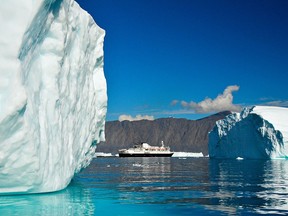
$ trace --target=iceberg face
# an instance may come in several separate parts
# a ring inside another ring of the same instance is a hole
[[[2,29],[0,40],[0,175],[0,193],[34,193],[61,190],[67,186],[75,173],[88,165],[93,157],[97,142],[104,141],[104,128],[107,104],[106,83],[103,71],[103,43],[105,32],[97,26],[92,17],[73,0],[27,0],[23,1],[9,0],[1,3],[0,12],[0,22]]]
[[[288,155],[288,108],[264,106],[257,106],[250,108],[244,108],[241,113],[235,113],[228,115],[225,119],[217,121],[215,126],[209,134],[209,156],[212,158],[242,158],[259,159],[282,158],[286,158]]]

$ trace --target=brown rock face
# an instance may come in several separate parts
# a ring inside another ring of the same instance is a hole
[[[97,152],[106,152],[117,153],[119,149],[132,147],[134,144],[138,144],[145,141],[151,145],[161,145],[161,141],[163,140],[165,145],[170,147],[172,151],[185,152],[201,152],[206,156],[208,153],[208,134],[214,126],[216,121],[222,119],[232,112],[225,111],[197,120],[192,120],[172,118],[163,118],[152,121],[147,120],[133,121],[122,121],[124,122],[115,121],[107,122],[105,127],[106,141],[97,145]]]

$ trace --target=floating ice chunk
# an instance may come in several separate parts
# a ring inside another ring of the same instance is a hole
[[[204,157],[203,153],[202,152],[198,153],[188,152],[173,152],[175,153],[171,156],[174,157],[196,157],[196,158],[200,157]]]
[[[94,156],[95,157],[113,157],[112,153],[96,152]]]

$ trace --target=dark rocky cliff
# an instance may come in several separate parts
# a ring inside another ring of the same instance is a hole
[[[196,120],[192,120],[172,118],[163,118],[152,121],[147,120],[133,121],[121,121],[123,122],[115,121],[107,122],[105,127],[106,141],[97,145],[97,152],[106,152],[117,153],[119,149],[132,147],[134,144],[138,144],[142,142],[146,142],[151,145],[161,145],[161,141],[163,140],[165,145],[170,147],[172,151],[191,152],[201,152],[206,156],[208,153],[208,132],[211,131],[214,126],[216,121],[222,119],[232,112],[227,111],[218,113],[202,119]]]

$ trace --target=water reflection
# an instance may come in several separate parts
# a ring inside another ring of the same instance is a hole
[[[288,214],[288,161],[284,160],[263,161],[259,160],[210,160],[206,158],[189,158],[185,159],[171,158],[100,158],[94,160],[90,166],[75,177],[73,182],[67,189],[57,193],[16,196],[0,196],[0,215],[84,215],[137,215],[141,214],[154,215],[205,215],[209,214],[224,215],[233,215],[282,214]]]
[[[271,205],[265,205],[258,209],[257,210],[258,213],[267,213],[267,212],[272,214],[276,212],[287,212],[288,208],[288,196],[287,198],[288,192],[288,160],[274,160],[270,161],[267,161],[264,167],[265,172],[263,176],[264,178],[263,183],[260,185],[265,189],[257,193],[257,196],[262,199],[263,199]]]
[[[228,214],[232,215],[243,214],[257,214],[262,213],[267,214],[271,213],[276,214],[287,213],[288,207],[287,203],[288,187],[288,161],[282,160],[277,161],[253,160],[210,160],[206,158],[199,159],[191,158],[184,160],[180,160],[176,158],[140,158],[120,159],[118,158],[104,165],[105,159],[95,162],[98,172],[102,174],[103,187],[109,190],[113,190],[113,198],[120,204],[141,204],[166,205],[174,209],[188,212],[195,208],[204,207],[206,212],[218,212],[215,214]]]
[[[88,215],[86,216],[94,215],[95,208],[91,199],[91,195],[89,189],[84,187],[81,185],[72,182],[69,187],[62,191],[53,193],[40,194],[5,196],[0,196],[0,215],[35,215],[48,216],[81,215]]]
[[[142,157],[144,158],[131,158],[123,159],[123,163],[128,163],[120,168],[121,177],[119,180],[119,187],[125,187],[125,185],[130,186],[137,186],[137,184],[141,184],[141,188],[144,190],[149,189],[150,182],[154,184],[164,182],[170,178],[171,168],[170,169],[171,164],[169,159],[165,158],[148,158]],[[148,187],[145,187],[146,184]]]
[[[125,204],[129,203],[146,204],[162,204],[173,203],[176,205],[190,203],[195,199],[201,199],[203,192],[209,190],[208,159],[198,159],[180,160],[177,158],[129,158],[104,159],[100,158],[97,162],[92,163],[88,170],[84,171],[89,173],[96,169],[98,173],[98,178],[101,178],[104,184],[98,184],[98,187],[106,187],[107,190],[114,190],[113,194],[119,203]]]
[[[288,161],[284,160],[245,160],[241,161],[233,160],[210,160],[209,163],[211,191],[213,196],[216,197],[215,204],[208,207],[214,209],[223,210],[236,213],[243,212],[253,212],[256,214],[262,213],[267,214],[280,214],[283,210],[288,211],[288,197],[287,199],[288,191],[288,178],[287,176],[288,172],[287,166]]]

